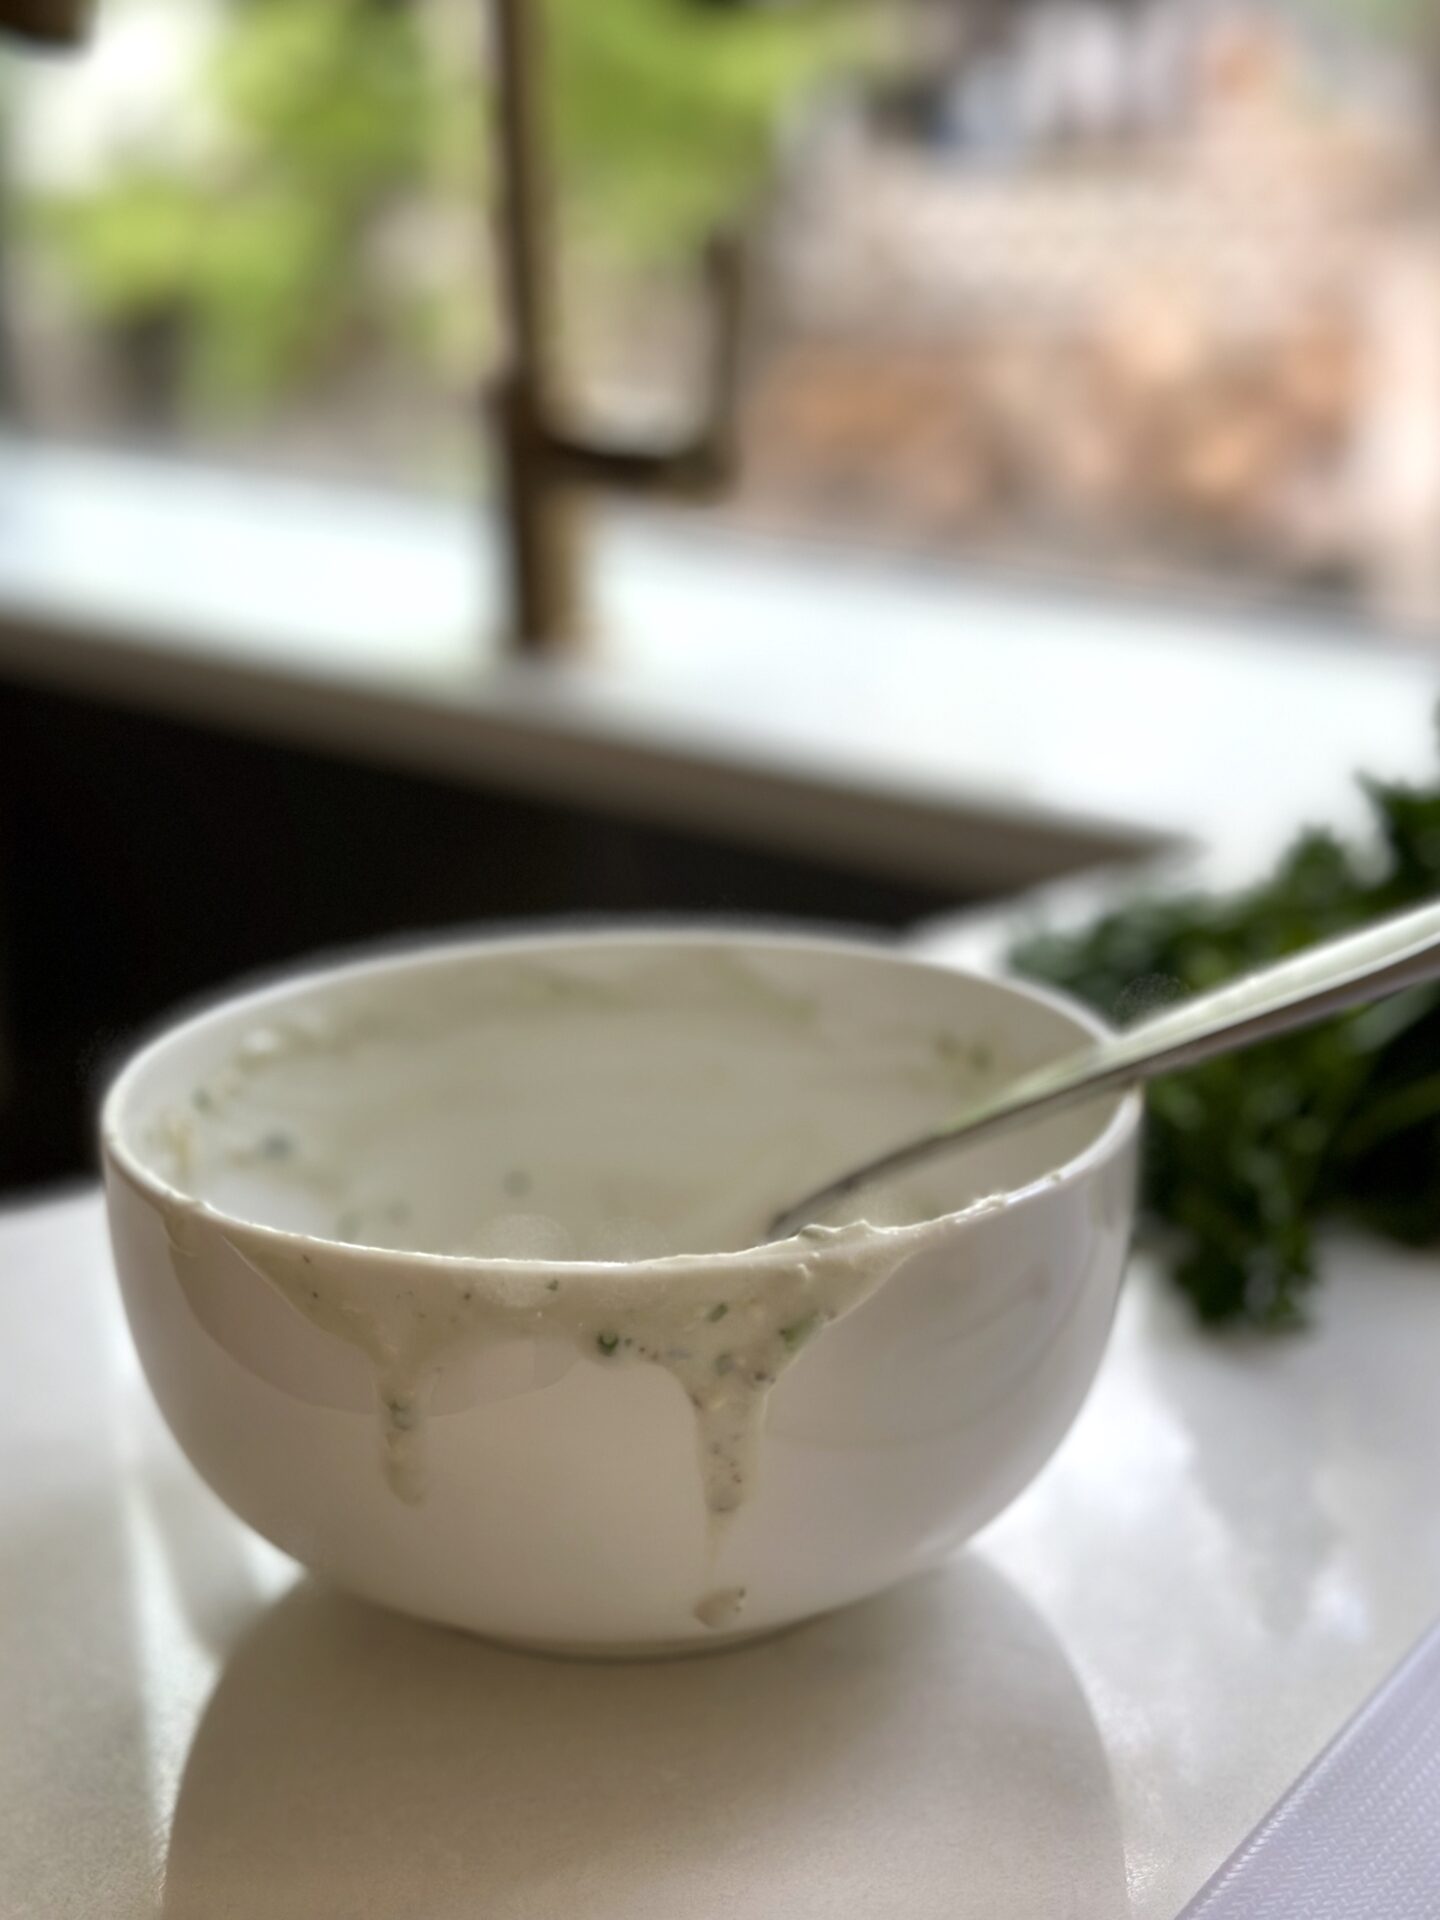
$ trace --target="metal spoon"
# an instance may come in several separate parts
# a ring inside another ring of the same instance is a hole
[[[769,1238],[784,1238],[857,1189],[1043,1113],[1056,1111],[1111,1089],[1131,1087],[1163,1073],[1229,1053],[1440,976],[1440,904],[1436,904],[1374,923],[1356,933],[1317,943],[1295,955],[1163,1011],[1123,1031],[1011,1081],[939,1127],[847,1171],[783,1208],[769,1220]]]

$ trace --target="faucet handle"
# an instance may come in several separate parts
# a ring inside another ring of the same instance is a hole
[[[715,231],[705,247],[704,268],[711,313],[710,375],[707,412],[693,446],[703,473],[708,474],[711,490],[730,484],[738,464],[740,408],[743,388],[744,353],[751,284],[750,252],[741,229],[732,228]]]
[[[692,435],[675,447],[655,448],[619,445],[579,438],[553,427],[545,435],[547,453],[564,481],[644,495],[700,499],[712,497],[730,485],[738,462],[738,428],[745,329],[750,280],[748,250],[740,232],[724,228],[711,235],[702,252],[701,263],[709,313],[708,377],[700,421]]]
[[[740,228],[726,227],[711,233],[702,256],[710,314],[710,376],[705,414],[687,452],[695,470],[696,492],[716,492],[731,482],[739,461],[739,405],[745,360],[745,323],[751,298],[751,256]]]

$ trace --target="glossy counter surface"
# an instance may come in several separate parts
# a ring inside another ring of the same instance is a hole
[[[544,1662],[411,1624],[323,1590],[231,1520],[182,1461],[149,1402],[118,1306],[98,1198],[89,1193],[0,1215],[0,1914],[7,1920],[112,1919],[415,1920],[698,1920],[743,1914],[956,1920],[1169,1920],[1440,1610],[1440,1520],[1433,1491],[1440,1444],[1440,1269],[1353,1242],[1333,1247],[1312,1333],[1279,1343],[1202,1338],[1145,1269],[1133,1273],[1100,1384],[1058,1457],[1019,1503],[943,1573],[845,1613],[724,1657],[633,1667]]]

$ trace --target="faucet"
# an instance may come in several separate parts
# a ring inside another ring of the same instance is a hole
[[[689,438],[674,446],[622,446],[578,438],[559,417],[554,382],[553,259],[552,210],[543,109],[544,49],[539,0],[491,0],[497,93],[495,124],[500,176],[499,231],[502,317],[508,339],[508,361],[493,398],[502,463],[510,639],[521,652],[542,653],[565,647],[581,634],[573,496],[585,486],[696,500],[724,491],[735,469],[742,323],[746,276],[744,246],[737,232],[717,232],[706,247],[702,264],[711,309],[709,387],[702,420]]]

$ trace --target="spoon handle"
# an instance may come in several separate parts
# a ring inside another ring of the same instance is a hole
[[[771,1237],[784,1237],[841,1198],[877,1180],[1043,1112],[1056,1111],[1109,1090],[1127,1087],[1317,1022],[1353,1007],[1440,976],[1440,903],[1370,924],[1357,932],[1319,943],[1206,994],[1194,997],[1012,1081],[936,1129],[852,1169],[783,1209],[769,1224]]]

